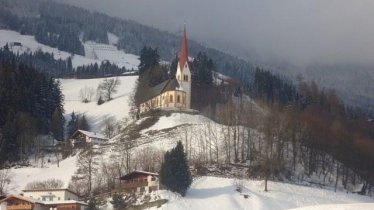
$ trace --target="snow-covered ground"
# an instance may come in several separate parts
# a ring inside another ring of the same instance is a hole
[[[65,102],[64,106],[66,119],[68,120],[70,119],[70,115],[73,111],[77,114],[85,114],[89,123],[91,127],[91,131],[101,132],[104,125],[105,119],[112,118],[118,121],[125,117],[127,117],[130,109],[129,104],[129,97],[133,91],[137,76],[124,76],[119,78],[121,82],[118,88],[118,92],[114,94],[112,100],[101,105],[97,105],[96,93],[94,95],[90,103],[82,103],[79,99],[79,92],[81,88],[87,87],[92,88],[96,92],[99,83],[103,80],[102,78],[96,79],[60,79],[61,82],[62,92],[65,98]]]
[[[6,30],[0,30],[0,47],[5,46],[8,42],[9,46],[11,43],[18,42],[23,46],[15,46],[10,49],[17,53],[30,52],[34,52],[40,50],[44,52],[53,53],[55,59],[61,59],[65,60],[70,56],[72,56],[72,63],[74,68],[79,66],[92,64],[96,63],[101,64],[101,61],[108,60],[112,63],[114,63],[121,67],[125,66],[129,70],[133,69],[137,69],[139,63],[138,56],[131,54],[127,54],[122,51],[117,49],[114,45],[118,41],[118,37],[112,34],[109,34],[109,38],[111,45],[99,44],[92,42],[88,42],[84,44],[86,56],[76,55],[72,55],[67,52],[59,50],[37,42],[33,36],[27,35],[22,35],[16,31]]]
[[[37,166],[33,167],[12,168],[10,174],[11,172],[11,180],[9,188],[9,193],[13,193],[18,194],[23,190],[28,183],[35,181],[42,181],[50,179],[57,179],[63,181],[66,188],[69,183],[72,176],[77,169],[76,164],[76,155],[68,158],[61,161],[58,167],[56,162],[52,163],[48,163],[48,158],[45,158],[45,164],[43,168]]]
[[[374,204],[372,203],[356,203],[352,204],[336,204],[320,205],[310,206],[291,209],[289,210],[373,210],[374,208]]]
[[[169,202],[164,205],[160,208],[152,208],[150,209],[177,210],[187,210],[191,209],[196,210],[235,210],[240,209],[247,210],[282,210],[301,207],[329,204],[335,204],[333,205],[303,208],[299,210],[311,210],[324,209],[335,210],[350,209],[354,210],[369,209],[374,209],[374,199],[370,197],[353,194],[348,194],[344,192],[335,192],[328,190],[283,183],[273,182],[268,182],[269,192],[264,192],[264,181],[244,181],[244,187],[242,193],[237,192],[234,179],[211,177],[202,177],[193,183],[190,190],[187,193],[185,197],[181,197],[173,193],[166,191],[160,191],[161,198],[169,199]],[[244,198],[243,194],[249,195],[249,198]]]
[[[90,41],[85,43],[84,42],[85,54],[87,58],[98,60],[107,60],[111,63],[115,64],[120,67],[126,66],[124,67],[129,70],[138,68],[139,62],[138,56],[131,54],[126,54],[124,51],[118,50],[116,46],[112,45],[95,43],[95,42]]]

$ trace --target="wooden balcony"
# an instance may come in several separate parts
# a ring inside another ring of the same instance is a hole
[[[129,181],[125,182],[122,182],[121,185],[123,189],[128,189],[132,188],[143,187],[148,186],[148,182],[146,181],[134,181],[128,182]]]

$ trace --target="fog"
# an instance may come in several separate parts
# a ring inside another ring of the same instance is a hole
[[[289,62],[296,65],[304,65],[317,62],[326,64],[347,63],[374,64],[374,0],[368,0],[187,0],[183,1],[177,0],[58,0],[63,2],[106,13],[110,15],[134,20],[144,24],[175,33],[179,32],[184,23],[186,23],[189,37],[208,46],[213,47],[239,55],[252,58],[262,62],[271,61]]]

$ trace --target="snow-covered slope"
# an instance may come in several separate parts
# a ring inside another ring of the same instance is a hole
[[[97,101],[95,96],[93,96],[93,100],[89,103],[82,103],[79,99],[79,90],[85,87],[91,87],[95,92],[99,84],[103,80],[102,78],[96,79],[60,79],[62,88],[62,92],[65,98],[65,104],[64,106],[66,119],[69,120],[69,116],[73,111],[77,114],[85,114],[89,123],[91,126],[91,131],[101,132],[103,126],[103,122],[108,118],[112,117],[116,120],[120,120],[128,115],[129,111],[129,98],[134,88],[135,83],[137,79],[137,76],[124,76],[119,78],[121,83],[116,94],[114,94],[112,100],[101,105],[97,105]]]
[[[187,210],[191,209],[196,210],[235,210],[240,209],[247,210],[283,210],[293,208],[318,205],[327,204],[350,204],[350,205],[338,205],[336,206],[350,207],[352,208],[333,208],[335,205],[329,205],[329,210],[354,209],[374,209],[374,199],[370,197],[353,194],[348,194],[344,192],[335,192],[328,190],[275,182],[269,182],[269,192],[263,192],[263,181],[244,181],[244,187],[242,193],[237,192],[234,179],[211,177],[202,177],[193,183],[190,190],[187,193],[185,197],[181,197],[167,191],[160,192],[161,197],[171,200],[160,208],[164,210]],[[309,207],[305,210],[324,209],[316,207]],[[352,205],[350,203],[371,203],[369,204],[356,204]],[[244,198],[243,194],[249,195],[249,198]],[[304,210],[304,208],[299,209]]]
[[[18,42],[23,46],[17,46],[10,48],[15,52],[34,52],[40,50],[44,52],[53,53],[55,59],[66,59],[70,56],[72,56],[72,61],[73,67],[97,63],[100,64],[103,60],[108,60],[111,62],[116,64],[121,67],[124,66],[129,70],[133,69],[137,69],[139,63],[138,56],[131,54],[127,54],[122,51],[117,49],[114,45],[117,39],[119,38],[112,34],[109,35],[110,41],[113,45],[98,44],[93,42],[89,42],[84,45],[86,53],[86,56],[76,55],[72,55],[67,52],[58,50],[57,48],[53,48],[43,44],[38,43],[33,36],[27,35],[22,35],[17,32],[9,30],[0,30],[0,47],[4,46],[11,43]],[[93,56],[96,54],[98,56]]]
[[[374,208],[374,204],[372,203],[356,203],[352,204],[336,204],[320,205],[310,206],[291,209],[289,210],[373,210]]]
[[[72,176],[77,169],[76,164],[76,156],[72,156],[60,162],[58,167],[56,162],[48,163],[48,158],[45,158],[44,168],[34,166],[19,168],[12,168],[10,172],[11,174],[11,180],[9,188],[9,193],[13,193],[17,194],[22,192],[20,191],[23,190],[28,183],[35,181],[42,181],[50,179],[57,179],[63,181],[66,188],[69,183]],[[40,159],[39,162],[40,165]]]
[[[124,52],[120,50],[118,50],[116,46],[112,45],[95,43],[96,42],[89,41],[84,44],[85,52],[86,57],[91,58],[89,59],[102,60],[100,61],[106,60],[117,65],[117,66],[121,67],[125,66],[125,68],[129,70],[133,69],[137,69],[139,67],[137,67],[139,63],[138,56],[131,54],[127,54]]]

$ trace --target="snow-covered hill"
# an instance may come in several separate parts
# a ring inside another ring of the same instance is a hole
[[[129,97],[133,91],[137,76],[124,76],[119,78],[121,82],[118,88],[118,92],[114,94],[112,100],[101,105],[97,105],[96,94],[93,97],[92,101],[88,103],[82,103],[79,99],[79,92],[81,88],[87,87],[91,88],[96,91],[99,84],[103,79],[102,78],[96,79],[60,79],[61,82],[62,92],[65,98],[65,102],[64,106],[66,119],[69,120],[70,115],[73,111],[77,114],[85,114],[89,123],[91,126],[91,131],[100,132],[102,131],[104,121],[109,118],[114,118],[117,122],[123,118],[128,116],[129,110]]]
[[[116,38],[114,35],[110,35],[110,41],[112,45],[99,44],[92,42],[84,43],[85,51],[87,56],[76,55],[50,47],[46,45],[39,43],[35,40],[34,36],[26,35],[22,35],[17,32],[9,30],[0,30],[0,47],[4,47],[7,43],[10,45],[15,42],[21,43],[22,46],[17,46],[11,47],[11,50],[16,53],[29,52],[34,52],[40,50],[44,52],[53,53],[55,59],[66,59],[70,56],[72,56],[72,63],[74,68],[79,66],[97,63],[100,64],[102,61],[107,60],[121,67],[125,66],[129,70],[133,69],[137,69],[139,63],[138,56],[131,54],[127,54],[123,51],[119,50],[114,46]]]
[[[235,179],[211,177],[202,177],[193,183],[190,190],[187,193],[185,197],[181,197],[167,191],[160,192],[161,197],[171,200],[160,208],[164,210],[186,210],[190,209],[197,210],[235,210],[239,209],[246,210],[283,210],[293,208],[327,204],[335,204],[328,207],[333,207],[337,204],[345,208],[329,208],[330,210],[335,209],[359,210],[360,209],[374,209],[374,199],[370,197],[353,194],[348,194],[344,192],[334,192],[330,190],[316,188],[276,182],[269,182],[269,192],[263,192],[263,181],[244,181],[244,185],[242,193],[236,192]],[[318,207],[308,207],[307,210],[323,209]],[[244,199],[244,194],[250,196]],[[357,204],[352,205],[352,203],[361,203]],[[349,205],[340,205],[342,204],[351,204]],[[304,210],[304,208],[299,209]]]
[[[57,179],[63,181],[65,187],[67,187],[69,183],[72,176],[77,169],[76,162],[76,156],[70,157],[61,161],[58,166],[56,161],[55,161],[53,156],[49,157],[45,157],[44,161],[44,165],[45,166],[41,167],[41,160],[34,162],[32,166],[26,167],[12,168],[10,171],[10,177],[11,181],[7,192],[16,194],[20,193],[25,187],[28,183],[35,181],[42,181],[50,179]]]

